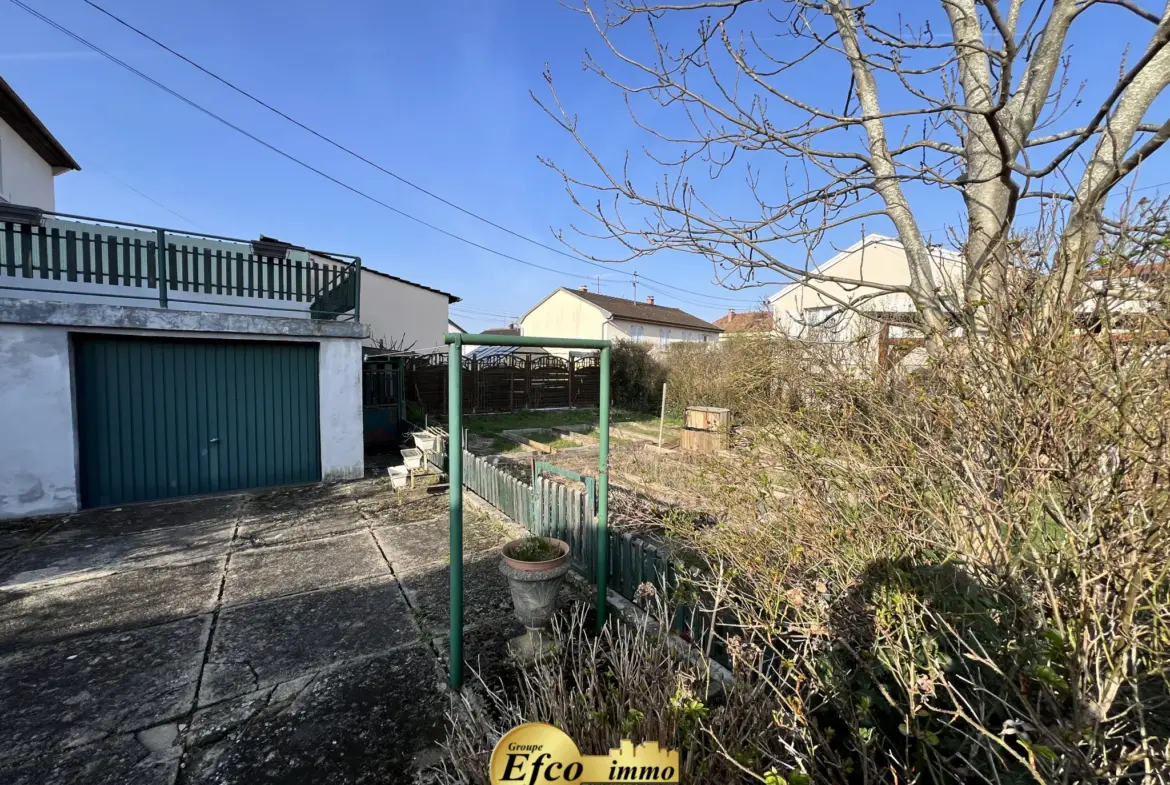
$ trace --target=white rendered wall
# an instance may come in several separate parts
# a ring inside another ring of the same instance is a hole
[[[71,512],[78,508],[76,448],[68,332],[60,327],[0,324],[0,485],[0,518],[16,518],[44,514]]]
[[[36,207],[49,211],[55,210],[55,194],[52,168],[6,123],[0,120],[0,197],[11,203]]]
[[[322,340],[319,346],[319,385],[322,480],[360,479],[364,474],[364,429],[361,364],[363,359],[360,341],[345,339]]]

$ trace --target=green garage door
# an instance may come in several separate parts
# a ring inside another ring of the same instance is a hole
[[[124,338],[76,334],[74,346],[82,506],[90,507],[320,480],[317,346],[294,343]]]

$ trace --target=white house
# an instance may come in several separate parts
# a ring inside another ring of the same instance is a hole
[[[865,283],[905,286],[910,284],[909,266],[902,245],[897,239],[871,234],[817,267],[814,272],[849,281],[861,281],[862,285],[812,280],[793,283],[769,298],[775,328],[779,333],[808,340],[843,344],[856,343],[876,334],[883,322],[893,322],[891,337],[900,337],[909,328],[896,326],[903,313],[907,322],[913,321],[915,309],[908,295],[902,292],[886,293]],[[960,255],[938,247],[931,249],[933,278],[945,297],[956,298],[962,287],[964,264]]]
[[[520,319],[521,335],[566,338],[583,338],[640,341],[662,349],[675,342],[717,342],[721,332],[720,328],[679,309],[655,304],[653,296],[642,302],[590,292],[584,286],[578,289],[559,288],[546,297]],[[549,349],[550,353],[567,356],[570,350]]]
[[[68,512],[81,508],[319,480],[359,478],[364,475],[361,346],[369,331],[354,317],[358,259],[327,253],[315,262],[309,252],[269,241],[231,240],[112,221],[64,219],[54,214],[53,177],[77,165],[5,83],[0,82],[0,122],[5,200],[0,203],[0,445],[0,519]],[[23,160],[31,149],[41,162]]]
[[[4,79],[0,77],[0,202],[32,206],[49,212],[55,209],[54,177],[69,171],[80,170],[80,166],[12,89]]]

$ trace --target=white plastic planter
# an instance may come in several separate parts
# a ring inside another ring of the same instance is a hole
[[[398,489],[405,488],[409,478],[409,470],[404,466],[392,466],[387,468],[387,473],[390,479],[393,488]]]
[[[400,450],[403,458],[404,464],[408,470],[412,470],[421,468],[423,460],[423,454],[422,450],[415,448],[408,448]]]
[[[437,449],[438,436],[432,433],[422,432],[413,433],[413,438],[415,446],[425,452],[433,452]]]

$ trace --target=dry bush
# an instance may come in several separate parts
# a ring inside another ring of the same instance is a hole
[[[614,406],[631,411],[657,411],[660,403],[662,386],[667,372],[645,343],[630,341],[618,341],[613,346],[611,364],[611,382]]]
[[[751,424],[751,443],[731,460],[706,459],[662,466],[632,463],[626,470],[699,498],[719,523],[666,514],[670,543],[703,565],[672,593],[707,615],[738,676],[726,708],[706,702],[682,736],[673,698],[679,684],[701,684],[702,676],[654,636],[614,632],[599,640],[563,632],[557,660],[529,674],[519,697],[478,732],[487,739],[521,719],[559,722],[592,751],[613,745],[624,733],[682,745],[690,767],[686,782],[841,783],[1170,783],[1170,318],[1164,235],[1138,231],[1104,242],[1075,314],[1053,315],[1040,297],[1050,240],[1040,235],[1013,243],[1018,262],[1005,306],[985,315],[980,331],[951,337],[945,350],[921,369],[875,378],[804,355],[805,347],[763,342],[745,349],[694,351],[694,367],[681,366],[691,349],[671,350],[671,373],[683,402],[728,405]],[[461,775],[482,770],[489,747],[456,728]],[[728,371],[728,356],[747,358]]]
[[[547,722],[565,731],[585,754],[605,754],[623,740],[652,741],[680,751],[680,782],[747,783],[756,781],[751,772],[769,767],[774,755],[764,746],[773,742],[772,719],[767,698],[748,687],[715,691],[709,670],[688,660],[658,620],[666,617],[666,606],[659,593],[646,584],[639,594],[653,612],[634,625],[611,622],[599,637],[590,634],[583,605],[553,622],[554,652],[523,672],[518,692],[511,696],[482,683],[463,692],[449,714],[450,730],[441,762],[426,780],[445,785],[489,785],[488,764],[496,742],[510,729],[524,722]]]
[[[1139,231],[1113,240],[1103,248],[1078,313],[1058,318],[1045,311],[1037,293],[1042,275],[1015,275],[1010,308],[988,317],[983,331],[952,339],[946,352],[921,371],[880,381],[823,366],[802,376],[804,405],[758,416],[754,449],[746,454],[739,496],[755,493],[756,515],[730,514],[718,528],[676,529],[689,546],[705,555],[707,611],[738,625],[727,636],[735,649],[749,644],[765,651],[754,678],[770,686],[782,729],[805,728],[817,751],[798,765],[821,782],[1170,782],[1170,518],[1168,514],[1170,411],[1165,239]],[[1015,244],[1021,263],[1045,258],[1043,237]],[[783,471],[792,497],[778,499],[766,489],[773,471]],[[716,475],[709,487],[718,495],[726,483]]]

